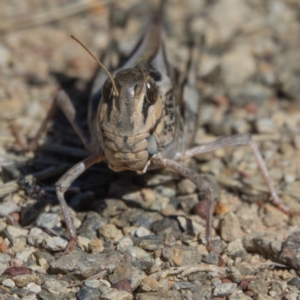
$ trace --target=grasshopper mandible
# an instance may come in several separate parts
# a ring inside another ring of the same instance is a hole
[[[76,233],[67,206],[64,195],[75,179],[91,166],[102,161],[106,161],[109,168],[117,172],[125,170],[130,170],[141,174],[146,172],[149,167],[155,166],[172,168],[183,176],[191,180],[200,189],[206,191],[208,202],[206,225],[206,234],[207,248],[211,252],[211,226],[214,200],[211,186],[198,174],[180,163],[184,159],[203,153],[214,151],[221,148],[236,146],[249,146],[252,151],[273,199],[273,204],[286,213],[290,213],[289,209],[282,205],[275,189],[268,171],[258,148],[249,135],[245,134],[221,138],[213,142],[189,149],[196,133],[200,97],[196,85],[197,72],[200,53],[196,46],[191,47],[189,58],[185,73],[179,76],[177,70],[168,62],[163,41],[164,34],[162,23],[163,0],[157,13],[148,26],[134,49],[125,62],[114,70],[108,71],[99,61],[101,68],[95,80],[89,103],[88,116],[90,139],[87,138],[75,120],[76,112],[69,98],[65,92],[59,91],[48,114],[36,136],[30,144],[30,149],[34,148],[41,134],[45,131],[46,125],[56,107],[61,109],[82,141],[84,145],[92,154],[67,171],[56,183],[56,192],[62,210],[69,235],[69,241],[65,253],[71,252],[76,244]],[[104,61],[109,67],[109,51]],[[76,39],[96,60],[94,56]]]

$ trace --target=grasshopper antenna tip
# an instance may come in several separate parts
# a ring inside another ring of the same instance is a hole
[[[118,97],[119,95],[119,93],[116,86],[114,79],[112,75],[108,70],[95,56],[82,42],[75,37],[76,36],[71,35],[70,37],[73,39],[85,49],[91,56],[104,70],[108,75],[112,83],[113,88],[116,96]]]

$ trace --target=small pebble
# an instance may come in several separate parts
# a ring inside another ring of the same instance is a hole
[[[55,227],[61,227],[61,220],[59,216],[59,215],[52,213],[44,213],[40,215],[39,216],[36,221],[36,225],[39,227],[50,229],[54,228]]]
[[[222,222],[221,223],[221,235],[222,239],[226,241],[226,242],[230,242],[238,238],[242,235],[242,232],[238,218],[233,212],[228,212],[230,213],[226,214]]]
[[[17,227],[9,225],[6,228],[6,229],[8,233],[12,238],[14,240],[19,237],[23,237],[21,236],[27,237],[28,233],[28,230],[26,229],[24,229]]]
[[[100,239],[92,239],[89,243],[89,249],[93,255],[94,254],[95,254],[103,252],[104,248],[104,245],[102,240]]]
[[[263,119],[260,119],[256,120],[255,126],[257,131],[260,133],[272,133],[277,131],[277,127],[273,120],[271,119],[261,118]]]
[[[129,237],[125,237],[121,238],[118,242],[117,246],[117,250],[121,252],[122,253],[123,253],[127,250],[126,249],[133,246],[133,242],[131,238]]]
[[[129,247],[125,250],[125,254],[126,253],[130,254],[133,260],[142,259],[149,256],[149,253],[148,253],[144,250],[136,246],[131,246],[133,247]]]
[[[78,236],[77,239],[77,244],[82,250],[87,251],[89,249],[90,239],[86,238],[87,237]]]
[[[30,231],[27,238],[29,244],[38,247],[43,246],[43,242],[50,237],[50,236],[43,231],[39,228],[35,227],[32,227]]]
[[[67,247],[68,243],[68,241],[58,236],[56,237],[50,237],[47,239],[46,240],[45,247],[50,250],[55,251],[59,251],[63,250]]]
[[[138,237],[142,237],[147,236],[151,234],[151,233],[152,232],[147,229],[141,226],[137,228],[138,229],[133,230],[131,234],[136,236]]]
[[[100,236],[104,238],[105,239],[109,240],[113,240],[115,242],[119,241],[123,236],[121,230],[117,229],[118,228],[114,225],[112,224],[108,224],[106,225],[100,226],[99,231]]]
[[[31,292],[36,294],[40,292],[41,290],[41,286],[36,284],[37,283],[31,282],[27,284],[26,288]]]
[[[42,288],[45,290],[58,297],[61,295],[66,293],[67,292],[68,282],[60,280],[59,281],[54,279],[47,279],[43,284]]]
[[[11,279],[7,278],[9,279],[6,279],[2,281],[2,285],[7,287],[11,288],[15,287],[15,282]]]
[[[98,288],[100,285],[100,284],[99,280],[93,279],[88,279],[84,281],[84,285],[88,287],[94,288]]]

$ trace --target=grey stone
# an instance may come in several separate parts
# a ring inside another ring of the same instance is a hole
[[[288,284],[294,286],[300,290],[300,278],[298,277],[293,277],[292,279],[288,281]]]
[[[265,206],[264,204],[264,210],[265,214],[263,218],[263,222],[265,226],[269,227],[276,226],[284,226],[285,222],[287,222],[289,218],[289,216],[270,204],[266,204]]]
[[[238,218],[233,212],[228,212],[230,213],[227,213],[221,223],[221,235],[222,239],[226,241],[226,242],[230,242],[238,238],[242,235],[242,232]]]
[[[0,275],[1,275],[5,272],[9,265],[8,263],[1,263],[0,261]]]
[[[292,234],[287,238],[287,239],[282,245],[282,250],[279,256],[280,261],[291,266],[296,269],[300,269],[300,232],[296,232]]]
[[[123,236],[122,231],[117,228],[114,224],[104,224],[100,226],[98,230],[100,237],[107,241],[111,241],[111,240],[115,242],[119,241]]]
[[[218,255],[214,252],[210,252],[209,254],[205,255],[202,259],[202,261],[209,264],[218,265],[219,263],[219,259]]]
[[[96,288],[89,287],[85,286],[83,286],[77,294],[78,295],[76,295],[79,300],[97,300],[101,296],[101,292]]]
[[[142,211],[142,213],[136,216],[138,217],[133,221],[133,225],[138,226],[142,226],[148,229],[151,229],[152,224],[163,219],[162,215],[156,212],[148,212]]]
[[[259,253],[267,257],[275,258],[275,260],[278,256],[280,252],[281,248],[281,244],[280,242],[276,240],[276,238],[275,234],[271,233],[252,233],[245,235],[242,240],[243,244],[243,245],[247,251],[252,252]]]
[[[287,96],[294,100],[299,101],[300,99],[299,94],[300,96],[299,79],[299,72],[300,68],[298,63],[300,55],[296,49],[291,49],[278,55],[276,59],[276,64],[278,71],[279,80],[281,84],[282,90]]]
[[[273,296],[281,296],[282,292],[282,287],[280,283],[275,281],[273,282],[271,282],[270,287],[269,294],[272,295],[273,293]]]
[[[82,277],[87,278],[93,275],[100,270],[105,269],[113,270],[114,268],[122,262],[121,256],[118,252],[114,251],[107,253],[93,254],[89,254],[77,249],[76,249],[68,255],[64,255],[60,257],[54,262],[51,263],[51,268],[53,272],[61,272],[66,273],[71,272],[74,274],[84,276]]]
[[[272,119],[266,118],[260,118],[255,121],[255,127],[259,134],[260,133],[272,133],[277,131],[278,130],[276,125],[274,121]]]
[[[105,224],[108,222],[97,213],[95,212],[88,212],[82,224],[77,233],[78,233],[78,235],[88,238],[91,240],[97,238],[98,238],[97,233],[98,228],[103,224]]]
[[[28,230],[26,229],[24,229],[10,225],[6,226],[6,229],[8,233],[12,238],[14,240],[15,240],[20,237],[27,237],[28,233]]]
[[[299,298],[298,299],[299,293],[297,292],[291,292],[287,294],[286,294],[284,298],[284,300],[298,300]]]
[[[237,286],[237,284],[235,283],[218,283],[213,290],[213,295],[218,297],[222,297],[231,295],[235,290]]]
[[[53,279],[48,279],[43,283],[42,288],[52,294],[58,297],[66,293],[67,292],[68,284],[69,286],[68,282],[60,280],[56,280],[52,278]]]
[[[146,277],[147,277],[145,273],[139,269],[133,266],[129,265],[119,265],[121,266],[117,266],[113,271],[113,275],[112,273],[109,277],[110,282],[113,284],[122,280],[123,280],[127,279],[130,283],[133,291],[134,290],[140,285],[142,279]]]
[[[181,232],[178,222],[176,220],[169,218],[165,218],[160,221],[155,222],[152,226],[152,231],[160,236],[161,238],[166,239],[170,237],[178,238],[180,236]]]
[[[45,240],[45,247],[50,250],[55,251],[59,251],[63,250],[67,247],[68,243],[68,241],[58,236],[54,237],[50,237]]]
[[[194,286],[195,285],[189,282],[183,281],[178,281],[180,282],[176,282],[173,286],[174,289],[178,290],[182,290],[189,289],[189,290],[193,288]]]
[[[240,275],[248,276],[253,275],[257,272],[255,268],[250,264],[246,262],[242,262],[240,263],[235,265],[235,266],[239,271],[242,274]]]
[[[272,96],[272,90],[263,85],[258,83],[249,82],[241,86],[230,86],[228,90],[228,92],[230,99],[232,103],[233,104],[241,106],[246,105],[250,103],[255,103],[259,105],[261,105],[271,98]]]
[[[184,195],[189,194],[190,194],[194,193],[197,189],[196,185],[188,179],[184,179],[180,181],[177,186],[178,194]]]
[[[151,235],[151,231],[150,231],[144,227],[142,226],[139,227],[131,232],[131,235],[133,235],[140,238],[141,237]]]
[[[259,279],[255,279],[251,281],[248,286],[248,290],[253,291],[259,294],[267,295],[268,291],[268,288],[267,283]]]
[[[144,292],[156,292],[160,290],[161,289],[158,283],[155,278],[151,277],[144,277],[141,282],[140,286],[140,290]]]
[[[97,211],[99,211],[103,217],[113,217],[119,215],[125,211],[127,210],[127,206],[123,200],[115,199],[106,199],[103,201],[101,201],[103,208],[98,209]]]
[[[163,247],[163,242],[160,236],[156,235],[148,235],[140,238],[135,241],[135,245],[145,250],[153,251],[155,250],[162,249]]]
[[[187,214],[191,212],[195,205],[199,202],[198,198],[198,194],[195,193],[193,194],[178,196],[177,199],[180,203],[180,205],[185,213],[187,213]]]
[[[12,279],[8,278],[9,279],[6,279],[2,281],[2,285],[10,288],[15,287],[15,283]]]
[[[239,283],[240,283],[242,276],[241,277],[241,272],[235,267],[231,266],[228,270],[227,272],[228,276],[229,279],[238,284]]]
[[[87,287],[93,288],[97,289],[100,285],[100,281],[96,279],[87,279],[84,281],[84,285]]]
[[[7,254],[3,253],[0,253],[0,263],[2,263],[6,264],[10,262],[11,261],[11,257]]]
[[[150,257],[148,256],[151,255],[144,250],[136,246],[134,246],[127,248],[125,251],[125,253],[131,254],[130,255],[133,261],[134,260],[141,259],[146,257]]]
[[[11,200],[7,200],[0,203],[0,216],[3,217],[4,217],[14,212],[18,212],[20,211],[20,207],[15,201]],[[1,50],[1,46],[0,48]]]
[[[240,47],[233,49],[222,57],[221,66],[224,81],[226,85],[237,85],[237,86],[242,84],[251,77],[253,76],[256,71],[256,63],[248,48],[243,47]],[[238,68],[235,66],[239,66]]]
[[[42,289],[42,291],[38,293],[38,296],[43,300],[56,300],[57,298],[57,297],[50,293],[46,291],[43,291]]]
[[[250,131],[251,127],[249,123],[245,120],[239,119],[234,119],[236,120],[232,120],[231,124],[233,133],[235,134],[239,134],[248,133]]]
[[[174,246],[170,247],[166,247],[163,249],[162,256],[167,260],[168,260],[171,265],[180,266],[190,266],[200,264],[201,260],[201,255],[197,250],[197,249],[193,247],[177,246]]]
[[[18,275],[13,277],[14,283],[15,281],[16,286],[21,287],[23,287],[27,285],[28,283],[32,282],[36,282],[40,279],[39,278],[37,275],[33,274],[28,274],[24,275]]]
[[[32,228],[31,228],[27,238],[28,243],[31,245],[38,247],[43,246],[45,240],[49,238],[50,238],[50,236],[42,230],[40,228],[34,227]]]
[[[41,251],[38,251],[34,252],[34,255],[38,261],[41,258],[45,259],[49,265],[53,262],[55,261],[55,259],[53,255],[52,255],[48,252]]]
[[[236,257],[240,257],[245,255],[245,248],[243,247],[242,240],[239,238],[238,238],[229,243],[228,244],[225,250],[226,254],[234,258]]]
[[[129,237],[124,237],[120,239],[117,244],[117,250],[121,252],[122,253],[123,253],[127,250],[126,249],[133,246],[133,242],[131,238]]]
[[[62,226],[61,225],[61,220],[59,215],[52,213],[44,213],[40,215],[39,216],[36,221],[36,225],[40,227],[45,227],[43,228],[51,229],[57,226],[58,227]]]

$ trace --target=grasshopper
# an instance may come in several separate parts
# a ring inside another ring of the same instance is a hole
[[[207,250],[212,251],[211,234],[213,207],[214,198],[212,188],[203,177],[179,162],[199,154],[210,152],[224,147],[247,146],[251,149],[267,185],[275,206],[287,213],[291,213],[289,209],[281,203],[263,159],[257,146],[248,134],[244,134],[221,138],[213,142],[195,147],[191,147],[197,128],[198,111],[201,98],[197,89],[197,74],[200,52],[196,46],[191,46],[189,57],[185,72],[179,75],[178,71],[169,63],[165,53],[162,6],[163,0],[158,11],[143,33],[137,45],[123,63],[113,70],[107,70],[88,49],[75,38],[93,57],[101,66],[95,80],[91,95],[89,100],[88,119],[90,138],[87,138],[75,120],[76,112],[70,99],[64,91],[59,91],[48,114],[36,136],[30,144],[31,150],[35,147],[56,107],[60,108],[65,115],[85,146],[92,153],[89,157],[76,164],[61,177],[56,184],[56,192],[63,214],[70,240],[64,253],[70,253],[76,245],[76,233],[67,206],[64,195],[75,179],[91,166],[102,161],[106,161],[109,168],[116,172],[128,170],[142,174],[146,172],[148,168],[159,167],[169,167],[190,180],[201,190],[206,192],[208,202],[206,224],[206,236]],[[110,55],[109,50],[104,60],[109,67]]]

